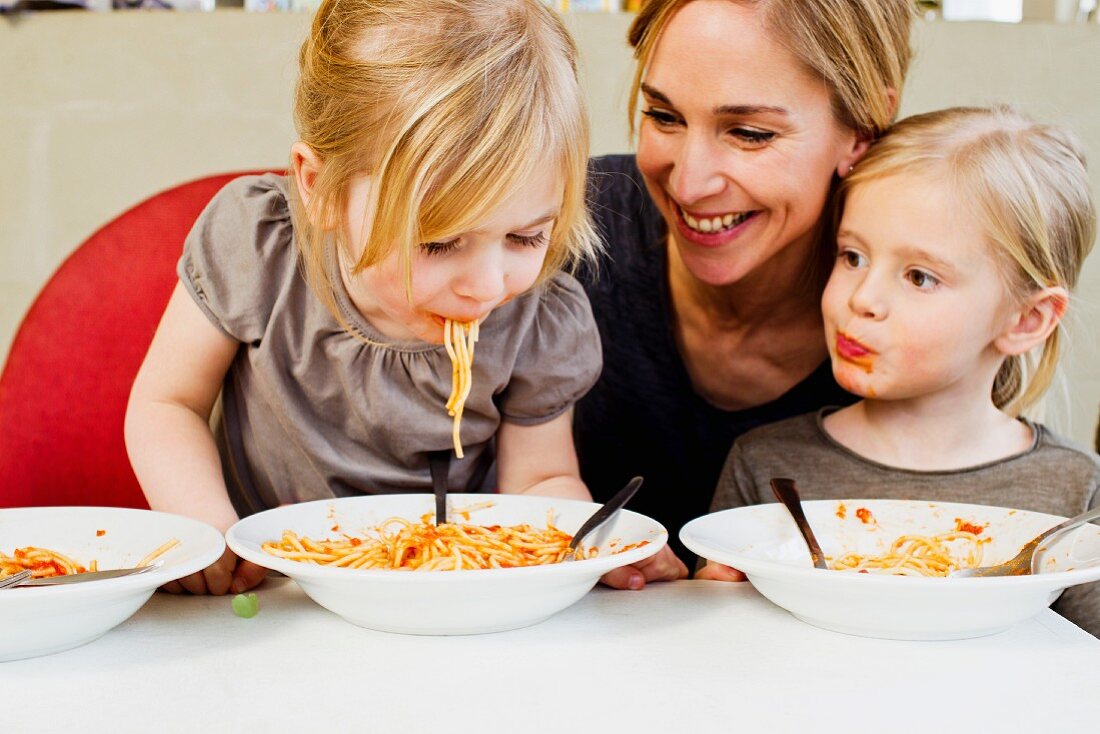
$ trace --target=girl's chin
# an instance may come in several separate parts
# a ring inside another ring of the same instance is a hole
[[[839,368],[833,367],[834,378],[839,386],[848,392],[862,398],[873,398],[877,397],[875,389],[871,384],[867,373],[857,369],[852,369],[849,364]]]

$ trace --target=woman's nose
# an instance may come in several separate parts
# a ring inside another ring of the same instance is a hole
[[[726,184],[726,173],[723,169],[723,162],[721,152],[711,139],[704,135],[688,133],[683,139],[673,163],[673,170],[670,179],[670,191],[679,203],[689,206],[720,193]]]

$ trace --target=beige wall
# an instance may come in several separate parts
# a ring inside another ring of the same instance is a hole
[[[157,190],[210,173],[284,164],[293,135],[289,109],[297,45],[309,21],[305,15],[255,14],[226,10],[208,14],[137,13],[43,13],[0,24],[0,158],[8,172],[0,180],[0,356],[5,355],[16,327],[38,289],[72,248],[109,218]],[[1070,125],[1083,137],[1092,159],[1100,162],[1100,27],[936,23],[920,26],[915,40],[919,56],[903,101],[903,114],[954,104],[1012,102],[1034,114]],[[594,125],[593,152],[628,151],[623,112],[630,58],[623,42],[628,15],[576,15],[568,20],[580,44]],[[1090,261],[1078,293],[1073,349],[1065,363],[1071,398],[1054,405],[1053,424],[1080,440],[1090,442],[1100,400],[1100,347],[1094,338],[1100,318],[1100,258]],[[1093,191],[1100,191],[1100,163],[1092,171]]]

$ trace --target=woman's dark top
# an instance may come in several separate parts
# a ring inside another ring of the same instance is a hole
[[[604,371],[594,387],[576,406],[574,429],[582,476],[597,501],[605,501],[636,474],[647,480],[628,508],[657,519],[668,529],[673,550],[693,568],[695,558],[679,543],[678,532],[686,522],[707,512],[725,459],[735,438],[752,428],[832,405],[850,404],[855,399],[836,384],[828,361],[778,399],[746,410],[726,411],[715,406],[696,393],[676,344],[668,280],[664,221],[646,190],[633,156],[617,155],[592,160],[588,202],[607,249],[598,266],[578,274],[588,294],[603,343]]]

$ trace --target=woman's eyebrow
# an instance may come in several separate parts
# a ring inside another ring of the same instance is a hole
[[[789,115],[788,109],[782,107],[766,105],[749,105],[741,104],[739,105],[724,105],[714,108],[714,114],[719,116],[723,115],[748,116],[762,114],[769,114],[785,116]]]
[[[713,109],[713,113],[717,116],[729,115],[742,116],[748,116],[762,114],[772,114],[785,116],[789,115],[789,111],[785,108],[777,106],[753,104],[731,104],[718,106]],[[669,98],[664,94],[646,83],[642,83],[640,88],[645,95],[654,100],[670,106],[674,106]]]
[[[640,86],[641,90],[645,95],[665,104],[672,106],[671,100],[666,95],[649,85],[643,82]]]

